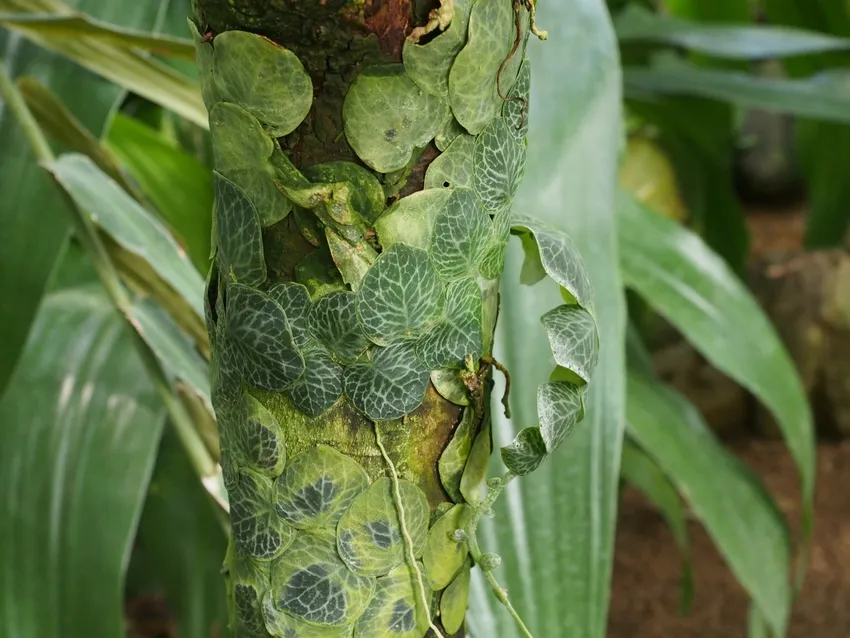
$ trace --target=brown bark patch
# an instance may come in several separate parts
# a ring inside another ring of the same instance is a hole
[[[413,20],[413,14],[411,0],[372,0],[365,6],[363,24],[367,31],[376,35],[379,41],[381,50],[385,55],[400,61],[403,45]]]

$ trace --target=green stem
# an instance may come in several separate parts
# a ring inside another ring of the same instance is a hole
[[[488,480],[488,492],[484,499],[474,509],[466,529],[470,554],[475,562],[481,569],[495,596],[506,608],[526,638],[534,638],[513,606],[505,589],[501,586],[490,568],[486,568],[482,563],[482,554],[477,537],[477,528],[482,516],[491,511],[492,507],[504,489],[515,477],[510,471],[503,476]]]
[[[97,275],[110,300],[128,325],[134,337],[134,343],[142,362],[165,406],[170,418],[195,470],[209,492],[211,487],[205,483],[216,476],[216,464],[208,452],[185,407],[174,391],[156,356],[135,328],[132,312],[132,300],[127,292],[91,219],[75,205],[66,192],[60,188],[60,192],[67,205],[68,212],[77,237],[91,258]],[[21,127],[39,164],[50,173],[52,165],[56,159],[48,142],[13,81],[7,73],[4,60],[0,57],[0,95]]]
[[[431,619],[428,598],[426,593],[422,575],[416,562],[412,539],[407,528],[397,473],[395,467],[384,446],[377,421],[373,422],[375,431],[377,444],[386,463],[390,469],[396,507],[398,511],[402,534],[406,542],[406,552],[412,568],[416,574],[418,582],[419,591],[424,612],[428,620],[429,626],[437,638],[445,638]]]

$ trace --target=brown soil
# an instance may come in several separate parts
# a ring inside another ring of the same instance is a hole
[[[678,611],[681,564],[680,556],[669,529],[653,508],[638,494],[630,489],[625,493],[620,507],[608,638],[725,638],[745,636],[748,598],[699,524],[693,521],[690,526],[696,589],[690,613],[683,617]],[[795,607],[788,636],[792,638],[848,638],[850,634],[850,442],[819,445],[815,528],[809,572],[803,593]],[[799,521],[800,509],[794,465],[781,442],[751,441],[732,445],[732,449],[760,475],[792,525]]]

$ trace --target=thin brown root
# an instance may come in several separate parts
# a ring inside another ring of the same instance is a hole
[[[505,417],[509,419],[511,418],[511,413],[509,399],[511,384],[511,378],[507,368],[491,356],[485,356],[481,359],[486,363],[493,366],[503,374],[505,379],[505,389],[501,401],[504,408]]]

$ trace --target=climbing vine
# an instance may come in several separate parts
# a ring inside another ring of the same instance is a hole
[[[480,550],[476,533],[479,520],[508,481],[536,469],[583,417],[585,388],[596,363],[597,341],[589,281],[577,252],[564,233],[511,210],[525,168],[531,70],[525,52],[535,5],[531,0],[445,0],[405,42],[400,63],[364,65],[348,85],[341,109],[344,137],[356,157],[300,167],[283,141],[304,123],[313,106],[314,84],[299,54],[257,34],[232,29],[217,35],[192,22],[204,100],[209,111],[215,162],[214,265],[207,282],[207,321],[213,348],[213,401],[220,429],[222,469],[231,504],[232,540],[226,562],[234,634],[255,637],[422,637],[428,632],[454,634],[464,622],[472,566],[481,567],[500,599],[513,609],[491,574],[499,558]],[[493,333],[506,246],[512,233],[531,241],[543,270],[562,287],[565,303],[542,317],[558,369],[538,391],[539,424],[524,429],[501,453],[508,475],[486,481],[492,443],[488,405]],[[449,401],[460,416],[434,467],[444,497],[424,492],[411,468],[398,472],[384,439],[403,442],[417,424],[416,411],[431,400]],[[288,269],[266,254],[269,239],[283,225],[298,234],[301,248]],[[436,150],[419,191],[399,197],[400,189],[428,146]],[[351,428],[352,415],[373,429]]]

